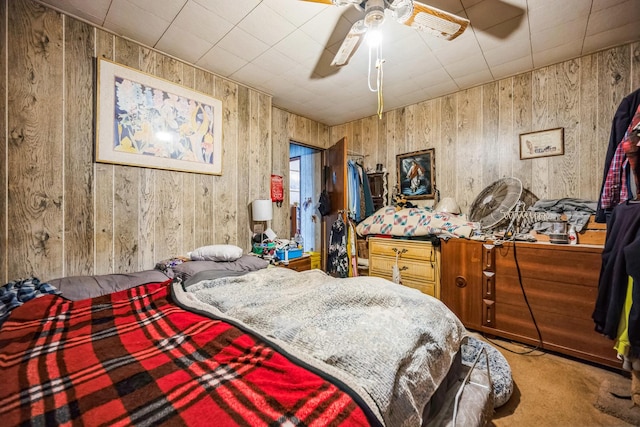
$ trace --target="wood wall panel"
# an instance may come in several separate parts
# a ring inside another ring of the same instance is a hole
[[[513,77],[512,82],[512,103],[513,108],[511,116],[507,115],[501,117],[501,128],[512,129],[511,134],[507,131],[500,134],[500,141],[499,146],[508,152],[511,147],[511,155],[510,168],[513,176],[521,180],[522,184],[525,189],[531,190],[532,186],[532,161],[528,160],[520,161],[519,134],[530,132],[532,128],[532,104],[531,89],[532,73],[525,73]],[[513,123],[512,128],[508,123],[511,119]],[[506,174],[500,178],[510,176]]]
[[[483,151],[497,153],[497,156],[487,156],[483,154],[481,157],[482,163],[482,179],[480,184],[485,187],[487,182],[491,183],[504,174],[510,177],[511,173],[510,169],[507,174],[500,168],[505,162],[501,161],[505,154],[500,150],[499,137],[505,130],[500,128],[501,123],[500,118],[506,115],[510,115],[512,106],[511,102],[499,102],[505,97],[511,97],[511,80],[509,79],[485,85],[482,92],[482,104],[481,108],[482,116],[482,131]]]
[[[184,202],[185,193],[191,191],[185,182],[189,173],[157,170],[152,173],[154,180],[154,198],[157,203],[155,211],[154,244],[154,255],[158,260],[165,259],[180,254],[184,254],[194,248],[185,247],[183,238],[185,209]],[[176,84],[182,84],[183,64],[175,59],[156,54],[151,56],[156,62],[155,66],[144,67],[141,62],[150,56],[144,54],[146,49],[142,48],[139,51],[140,69],[147,68],[153,71],[156,76]]]
[[[374,116],[331,127],[331,140],[337,140],[344,136],[350,137],[361,125],[364,136],[362,151],[370,156],[369,168],[375,168],[375,163],[383,163],[389,172],[391,190],[396,180],[395,155],[406,152],[434,147],[436,151],[436,185],[442,197],[451,196],[466,211],[480,191],[498,178],[514,176],[522,180],[524,188],[538,198],[549,199],[572,197],[597,200],[602,180],[603,167],[613,115],[622,99],[640,86],[640,43],[636,42],[531,71],[400,109],[385,112],[381,120]],[[547,129],[565,127],[565,155],[521,160],[519,152],[519,134]],[[431,205],[432,201],[415,201],[419,204]],[[371,129],[375,120],[377,133]],[[436,123],[437,129],[427,131]]]
[[[65,274],[85,273],[102,274],[151,268],[163,255],[172,256],[208,243],[235,243],[246,249],[250,248],[250,204],[255,196],[269,196],[269,175],[288,165],[289,140],[324,149],[346,135],[351,149],[365,155],[365,166],[372,169],[379,162],[389,171],[390,192],[396,180],[396,154],[434,147],[436,151],[436,183],[442,197],[453,196],[461,206],[468,207],[477,193],[497,177],[513,174],[522,180],[525,187],[540,198],[573,197],[597,199],[613,114],[622,98],[640,85],[639,43],[624,45],[396,110],[331,127],[272,106],[270,96],[203,71],[157,52],[61,15],[30,0],[2,1],[0,35],[9,41],[0,47],[8,72],[0,83],[3,99],[0,114],[4,119],[0,152],[9,160],[0,166],[0,175],[8,178],[2,185],[0,229],[6,234],[0,245],[5,280],[36,273],[42,280]],[[223,175],[211,176],[91,163],[87,158],[94,145],[86,123],[90,113],[88,85],[93,78],[92,56],[105,58],[175,81],[223,100]],[[566,128],[566,156],[519,160],[518,134],[553,127]],[[275,209],[272,225],[277,234],[288,233],[288,209]],[[175,195],[174,185],[185,191]]]
[[[288,186],[289,178],[289,149],[290,139],[288,122],[290,114],[282,110],[276,108],[272,108],[272,143],[273,147],[272,156],[272,167],[273,173],[283,177],[284,187],[282,208],[278,208],[274,204],[274,213],[271,228],[275,231],[277,235],[285,236],[288,231],[290,222],[289,207],[290,206]]]
[[[215,243],[215,234],[214,227],[216,220],[213,198],[216,186],[214,181],[220,181],[225,175],[225,169],[228,165],[232,157],[227,160],[225,157],[225,148],[229,143],[230,132],[225,126],[223,129],[223,162],[222,160],[223,173],[222,177],[216,176],[197,174],[192,174],[193,196],[193,205],[186,210],[192,229],[193,239],[192,248],[196,248]],[[185,83],[199,92],[210,95],[216,96],[213,75],[198,69],[192,68],[185,75]],[[223,109],[229,104],[225,103]],[[186,223],[184,227],[189,227]]]
[[[23,277],[35,274],[43,269],[56,276],[63,275],[63,171],[61,167],[63,163],[63,119],[63,20],[60,14],[50,12],[38,4],[24,0],[9,3],[7,33],[9,42],[7,48],[8,70],[6,100],[8,136],[7,147],[8,186],[7,215],[8,227],[7,270],[12,277]]]
[[[104,274],[153,268],[154,263],[168,256],[182,255],[198,246],[216,243],[233,243],[249,250],[249,192],[255,190],[268,193],[272,154],[271,143],[271,97],[201,70],[158,52],[67,17],[29,0],[1,2],[0,17],[0,38],[9,33],[8,44],[0,45],[0,53],[9,75],[0,74],[1,157],[10,159],[0,165],[2,197],[0,227],[3,231],[0,253],[6,268],[2,268],[3,279],[9,280],[33,274],[44,280],[71,274]],[[223,176],[215,176],[97,163],[93,163],[93,77],[95,57],[102,57],[216,97],[223,101]],[[316,146],[324,146],[329,128],[304,118],[304,125]],[[259,168],[247,179],[249,150],[251,140]],[[5,110],[10,121],[4,124]]]
[[[271,167],[274,174],[282,175],[284,183],[284,200],[282,208],[278,208],[274,205],[271,227],[278,236],[290,237],[290,217],[288,188],[289,172],[289,145],[292,141],[309,147],[323,149],[334,144],[337,140],[333,141],[330,127],[272,106],[271,111]],[[320,190],[319,187],[313,201],[314,210],[317,205]],[[321,236],[320,227],[316,227],[316,242],[320,242]],[[320,166],[315,176],[320,181]],[[270,186],[266,187],[270,190]]]
[[[127,166],[115,165],[113,172],[113,239],[114,261],[114,272],[122,273],[134,270],[138,267],[139,231],[138,223],[140,178],[139,169]],[[140,69],[141,50],[139,45],[127,40],[116,38],[114,45],[114,58],[116,62],[135,69]]]
[[[93,271],[94,222],[92,197],[93,193],[93,135],[92,130],[94,105],[93,96],[93,64],[92,57],[94,45],[94,32],[90,26],[79,21],[65,18],[64,86],[65,90],[64,99],[71,102],[64,102],[64,135],[62,140],[64,145],[64,250],[63,275],[86,275]]]
[[[6,160],[7,150],[7,127],[6,116],[7,106],[5,100],[0,101],[0,212],[6,212],[7,206],[7,200],[6,196],[8,188],[7,181],[7,164]],[[0,232],[4,238],[0,239],[0,278],[4,284],[9,280],[7,276],[7,257],[3,255],[7,254],[7,229],[8,223],[6,215],[2,214],[0,217]],[[7,94],[6,82],[7,76],[7,46],[4,42],[0,44],[0,94]],[[6,35],[7,27],[1,23],[6,22],[7,16],[7,6],[8,2],[0,0],[0,40],[6,40]]]
[[[114,269],[113,230],[113,193],[114,165],[94,163],[94,195],[93,199],[94,207],[95,239],[95,245],[93,254],[94,262],[93,274],[106,274],[113,273]],[[95,56],[111,60],[114,60],[114,36],[99,29],[94,29],[96,44]]]

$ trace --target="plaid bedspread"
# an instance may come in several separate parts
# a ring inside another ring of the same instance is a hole
[[[366,415],[350,396],[317,374],[293,363],[264,343],[225,322],[210,319],[182,309],[172,303],[168,283],[142,286],[93,299],[74,302],[50,295],[33,300],[15,309],[0,331],[0,424],[8,426],[21,425],[183,425],[316,426],[369,425]]]

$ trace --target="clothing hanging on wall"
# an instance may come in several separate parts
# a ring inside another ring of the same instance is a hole
[[[602,263],[595,307],[592,317],[595,323],[595,329],[610,339],[618,339],[619,325],[627,294],[630,272],[627,265],[634,267],[638,262],[637,253],[633,251],[638,247],[640,239],[640,203],[628,201],[616,206],[613,210],[608,223],[606,240],[602,255]],[[636,304],[632,305],[628,319],[628,333],[631,351],[636,357],[640,355],[640,286],[633,286],[632,298]],[[627,260],[627,255],[631,255],[633,257]]]
[[[605,187],[608,174],[615,154],[628,129],[634,115],[640,104],[640,89],[638,89],[625,97],[620,104],[613,118],[608,147],[604,167],[602,183],[595,220],[600,223],[606,222],[608,217],[615,206],[602,207],[602,194]]]
[[[369,184],[369,179],[367,174],[363,166],[363,165],[358,164],[362,172],[361,176],[361,180],[363,189],[364,196],[365,210],[364,219],[374,214],[375,212],[372,194],[371,195],[371,190]]]
[[[348,180],[347,184],[348,194],[348,206],[349,212],[353,215],[353,219],[358,223],[360,220],[360,176],[355,162],[349,159],[347,162],[348,172]]]
[[[336,277],[348,277],[349,271],[349,263],[347,251],[347,245],[346,241],[347,237],[347,227],[342,217],[342,213],[339,213],[337,218],[332,225],[331,229],[329,246],[328,251],[328,273]]]

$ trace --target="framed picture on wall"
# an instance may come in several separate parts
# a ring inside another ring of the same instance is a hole
[[[97,64],[96,119],[96,139],[95,158],[97,162],[217,175],[222,175],[222,104],[220,100],[185,87],[101,58]]]
[[[543,157],[564,155],[564,128],[556,128],[547,130],[525,133],[519,135],[520,145],[520,159],[522,160]]]
[[[397,181],[400,194],[404,195],[407,199],[433,199],[435,196],[435,149],[429,149],[402,154],[396,156],[397,166]]]

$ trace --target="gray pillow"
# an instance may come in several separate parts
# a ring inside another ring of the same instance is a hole
[[[48,282],[62,292],[61,296],[74,301],[100,296],[127,289],[144,284],[151,283],[158,283],[167,281],[170,277],[158,270],[147,270],[133,273],[86,276],[72,276],[55,279],[48,281]]]
[[[270,263],[261,258],[250,255],[245,255],[234,261],[221,262],[217,261],[189,261],[170,267],[174,277],[180,277],[183,281],[200,272],[208,270],[227,271],[246,271],[244,272],[259,270],[267,267]]]
[[[213,280],[218,278],[227,277],[231,277],[240,276],[249,273],[249,271],[242,271],[220,270],[206,270],[197,273],[192,276],[188,278],[184,281],[183,286],[185,289],[190,286],[204,280]]]

